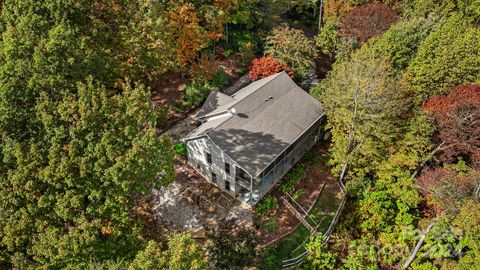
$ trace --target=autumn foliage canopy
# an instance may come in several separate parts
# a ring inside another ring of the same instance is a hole
[[[460,173],[451,168],[445,168],[441,168],[429,169],[422,173],[422,174],[419,178],[419,186],[421,191],[427,196],[427,200],[434,208],[437,213],[447,210],[453,212],[458,208],[459,208],[465,198],[469,198],[476,195],[474,195],[476,188],[477,180],[479,176],[478,172],[472,170],[468,173]]]
[[[250,68],[249,69],[249,76],[253,81],[267,77],[282,71],[285,71],[293,80],[294,75],[291,69],[286,65],[269,55],[267,55],[260,58],[254,59]]]
[[[389,29],[392,24],[396,22],[396,16],[393,10],[384,4],[380,3],[371,3],[353,9],[344,16],[341,22],[340,29],[341,32],[344,37],[355,38],[362,43],[372,37],[380,35]]]
[[[430,99],[421,109],[428,112],[436,121],[439,128],[438,136],[444,144],[441,157],[443,161],[450,162],[459,156],[475,167],[480,167],[480,84],[467,84],[456,87],[448,96],[437,96]]]

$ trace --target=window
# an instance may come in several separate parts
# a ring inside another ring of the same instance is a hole
[[[208,163],[211,164],[212,162],[212,157],[210,153],[206,153],[206,158]]]
[[[230,191],[230,182],[229,181],[225,181],[225,189],[228,191]]]
[[[226,162],[225,163],[225,170],[226,174],[230,174],[230,164]]]
[[[216,182],[217,178],[217,175],[213,172],[211,172],[211,177],[213,182]]]

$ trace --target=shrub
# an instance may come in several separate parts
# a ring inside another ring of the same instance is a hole
[[[295,191],[295,186],[306,176],[308,172],[308,168],[306,164],[302,163],[299,163],[292,169],[287,173],[284,179],[280,184],[280,188],[283,192],[290,193]]]
[[[239,51],[241,58],[241,62],[244,67],[247,67],[249,63],[250,64],[254,57],[254,48],[252,43],[250,42],[245,42],[240,46]]]
[[[215,73],[211,82],[211,85],[219,89],[223,88],[229,85],[230,83],[230,76],[222,69],[221,69]]]
[[[279,205],[278,202],[277,198],[271,196],[267,196],[264,200],[264,201],[260,203],[257,207],[257,211],[264,219],[268,213],[273,210],[277,209]]]
[[[214,86],[213,86],[208,83],[200,83],[196,81],[192,81],[192,83],[185,86],[185,90],[184,91],[185,95],[184,100],[182,104],[184,106],[188,106],[201,103],[211,91],[216,91],[219,89]]]
[[[223,53],[224,57],[228,58],[229,57],[233,54],[233,50],[229,49],[226,50],[225,49]]]
[[[217,62],[211,57],[207,56],[204,55],[199,59],[197,63],[193,63],[190,72],[190,74],[193,80],[202,83],[206,83],[212,80],[219,69]]]
[[[340,26],[340,30],[343,37],[356,39],[362,43],[372,37],[380,35],[389,29],[389,28],[397,19],[394,11],[383,3],[371,3],[353,9],[343,17]]]
[[[178,143],[174,145],[174,147],[176,154],[184,156],[187,154],[187,149],[185,145],[186,144],[180,143]]]
[[[275,74],[279,72],[284,71],[292,78],[294,78],[293,72],[287,65],[283,64],[276,59],[269,55],[263,57],[252,60],[252,64],[249,70],[249,76],[253,81],[267,77]]]
[[[265,227],[265,231],[268,233],[272,233],[276,232],[278,228],[277,219],[275,217],[271,217],[273,218],[270,218],[266,226]]]
[[[304,189],[300,189],[296,191],[295,192],[292,196],[293,199],[297,201],[298,201],[301,196],[306,193]]]
[[[307,76],[309,71],[315,68],[315,61],[317,57],[317,52],[314,41],[305,36],[302,30],[291,28],[287,26],[275,27],[266,40],[265,52],[291,68],[295,74],[302,78]]]

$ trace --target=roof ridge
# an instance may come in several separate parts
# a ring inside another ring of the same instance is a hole
[[[231,105],[230,107],[231,107],[243,101],[257,91],[264,87],[276,78],[280,76],[283,73],[287,74],[283,71],[265,78],[264,79],[271,77],[267,82],[263,84],[254,91],[248,94],[242,98],[243,99],[238,100],[233,96],[229,96],[232,97],[234,99],[231,103],[225,104],[228,105],[232,104]],[[243,88],[239,90],[239,91],[249,86],[250,85],[248,85]],[[204,116],[208,116],[210,114],[208,114]],[[233,94],[234,95],[237,93]],[[274,76],[276,77],[273,77]]]
[[[244,97],[240,100],[236,102],[231,106],[233,106],[243,101],[254,93],[256,92],[267,85],[267,84],[271,82],[276,78],[280,76],[280,75],[284,73],[286,74],[285,71],[283,71],[271,76],[276,76],[272,78],[264,84],[258,88],[254,91],[250,93]],[[233,117],[231,116],[230,116],[224,121],[220,123],[214,128],[212,130],[218,129],[221,126]],[[209,132],[206,133],[208,137],[208,134]]]

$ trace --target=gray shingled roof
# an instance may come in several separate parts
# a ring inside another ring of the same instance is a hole
[[[213,92],[210,92],[204,103],[200,109],[195,116],[198,118],[202,117],[210,113],[216,109],[220,107],[224,106],[234,101],[234,98],[225,94],[215,91],[211,91]]]
[[[289,145],[323,114],[321,104],[293,82],[286,73],[282,72],[257,81],[242,89],[233,96],[231,102],[219,106],[202,116],[217,115],[231,108],[235,108],[236,115],[226,114],[222,117],[218,117],[204,123],[187,137],[187,140],[202,136],[207,136],[223,151],[240,165],[249,175],[256,177]]]

